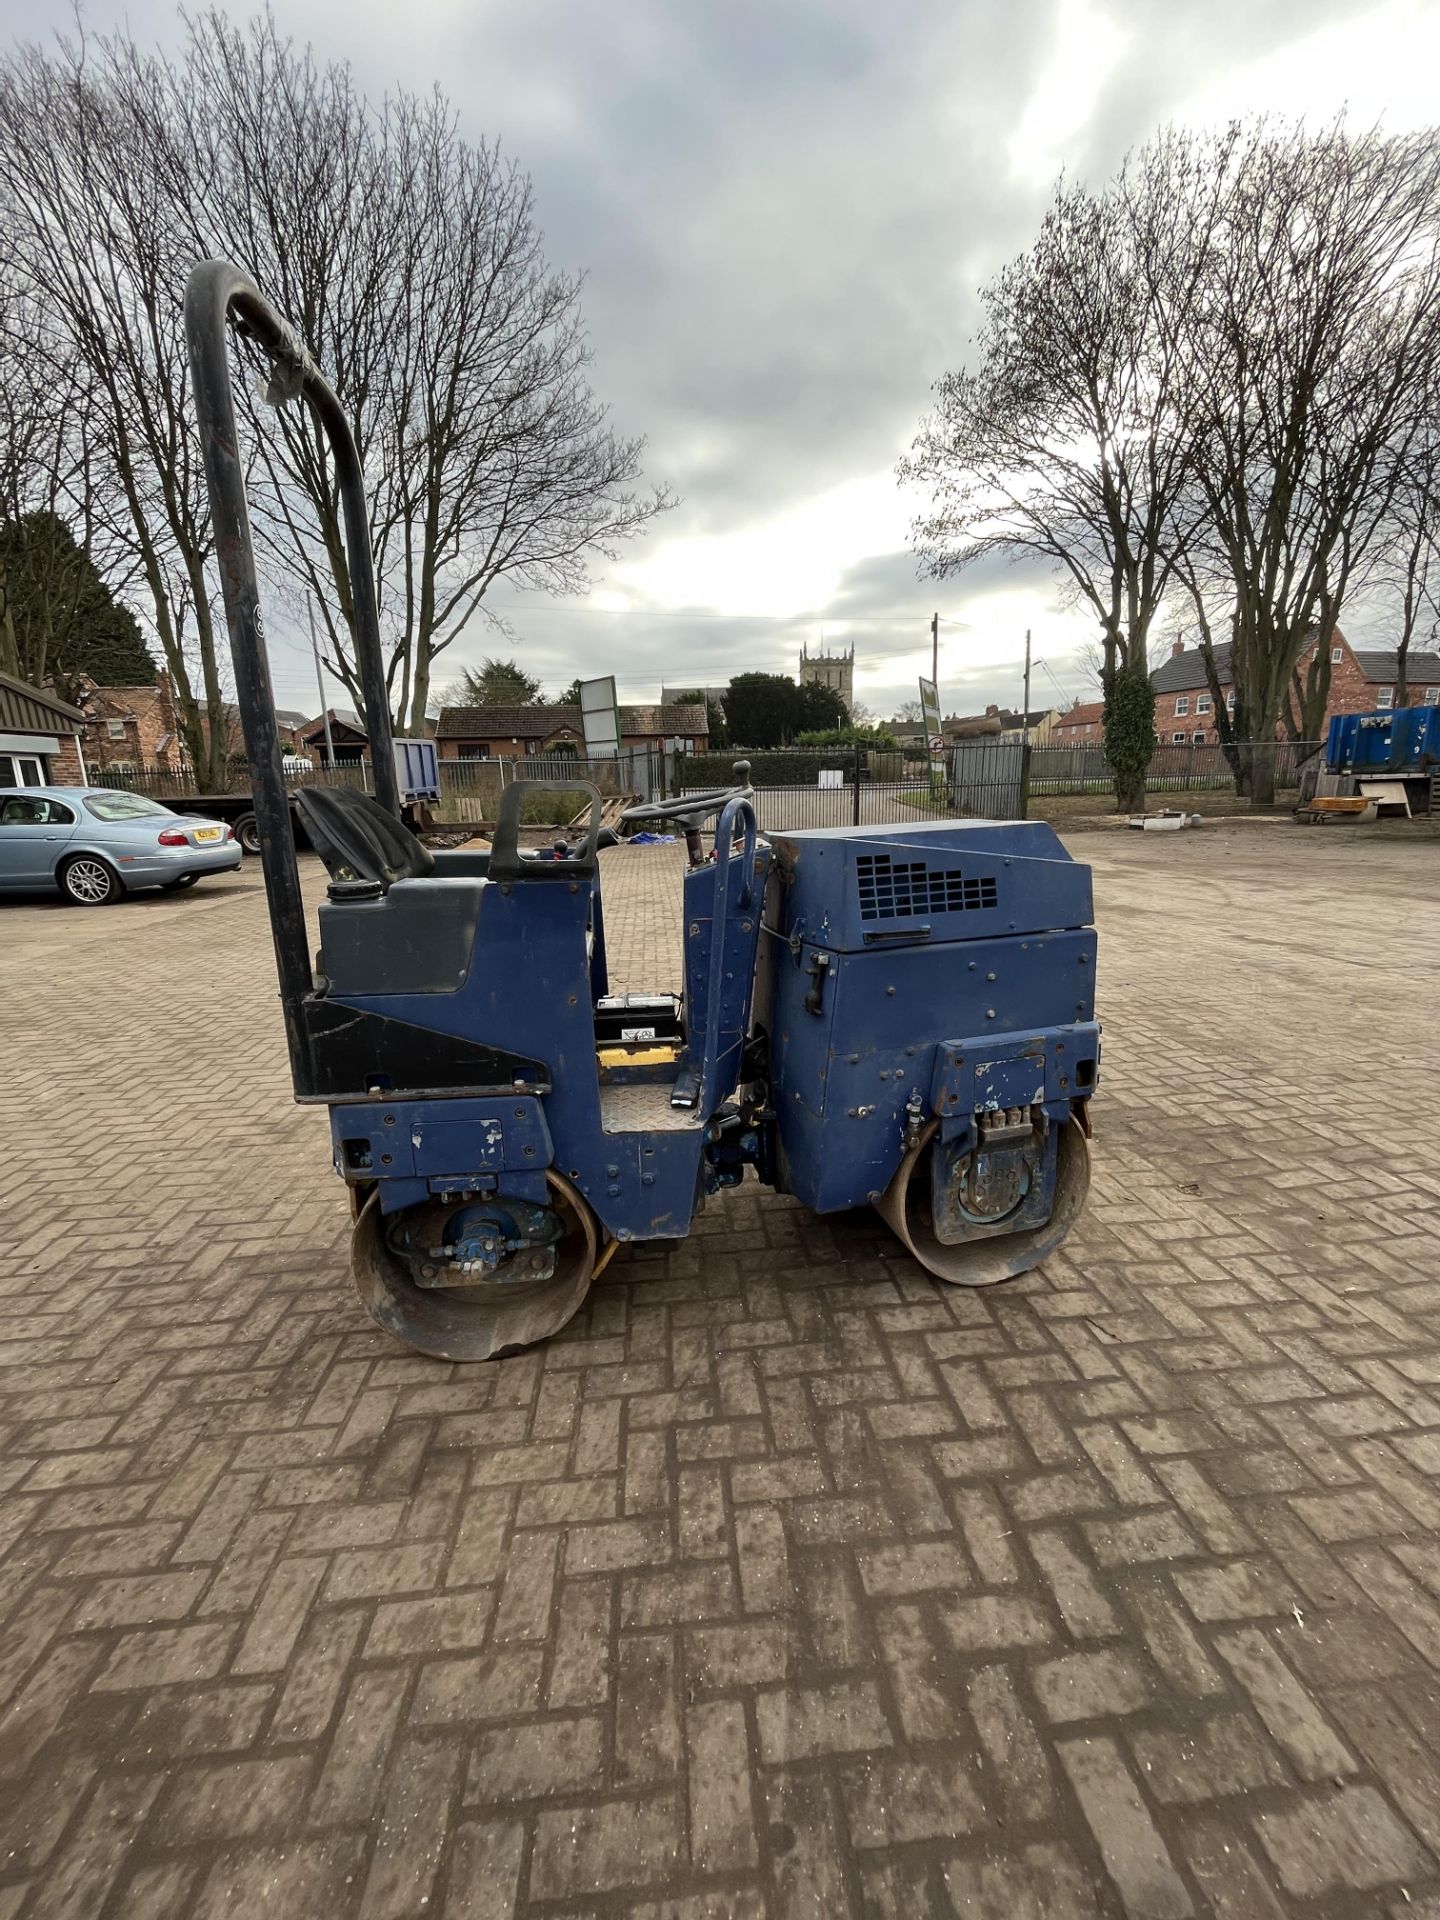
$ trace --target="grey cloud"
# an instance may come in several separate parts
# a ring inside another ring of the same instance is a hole
[[[444,86],[469,133],[497,136],[532,174],[549,253],[556,265],[585,272],[596,385],[622,431],[649,434],[648,473],[675,486],[685,501],[650,540],[728,531],[767,519],[847,480],[889,468],[909,443],[936,376],[962,360],[981,281],[1034,233],[1049,184],[1012,173],[1008,146],[1055,46],[1059,5],[1031,0],[738,0],[678,7],[673,0],[559,0],[479,9],[374,0],[287,0],[281,21],[325,56],[348,55],[368,88]],[[1209,79],[1359,8],[1357,0],[1218,0],[1201,10],[1158,0],[1094,1],[1129,36],[1125,50],[1063,160],[1071,172],[1098,179]],[[586,654],[616,666],[637,693],[684,672],[718,677],[730,649],[736,666],[787,665],[815,624],[687,619],[613,621],[496,600],[512,610],[525,653],[567,679]],[[912,606],[922,626],[935,603],[961,619],[987,575],[936,585],[916,580],[907,555],[860,562],[841,581],[828,617]],[[125,18],[140,40],[179,38],[177,15],[156,0],[86,0],[87,28],[100,31]],[[34,35],[68,24],[71,0],[0,0],[0,33]],[[458,664],[497,645],[479,628],[446,657]],[[1043,578],[1022,567],[987,582],[1045,587]]]

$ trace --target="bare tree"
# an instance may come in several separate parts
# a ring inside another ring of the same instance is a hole
[[[64,698],[75,701],[80,691],[79,672],[105,660],[137,675],[154,673],[132,615],[114,600],[131,582],[133,563],[112,536],[114,499],[107,496],[104,462],[96,468],[90,426],[95,393],[86,368],[74,351],[53,351],[43,358],[32,349],[45,327],[7,257],[0,260],[0,670],[40,684],[52,682]]]
[[[163,117],[163,72],[125,42],[58,41],[51,52],[21,48],[0,69],[0,139],[7,161],[0,173],[0,230],[39,325],[29,345],[38,365],[50,371],[81,362],[93,402],[85,426],[99,484],[96,499],[114,505],[110,531],[127,551],[145,585],[151,621],[175,688],[178,723],[200,779],[218,782],[223,772],[227,730],[221,672],[205,579],[212,541],[192,425],[178,297],[194,251],[184,214],[184,183]]]
[[[194,18],[183,68],[173,76],[175,118],[184,117],[198,191],[196,206],[213,251],[231,251],[297,324],[355,418],[370,487],[371,527],[393,705],[400,726],[418,726],[427,710],[435,661],[478,613],[496,580],[557,593],[582,589],[592,556],[614,552],[671,502],[664,489],[636,492],[644,440],[614,435],[588,383],[580,280],[551,270],[544,257],[529,179],[493,145],[461,139],[453,110],[439,92],[422,99],[398,91],[374,108],[356,93],[347,67],[320,64],[282,39],[268,16],[242,32],[212,11]],[[322,439],[300,411],[259,443],[279,485],[259,512],[275,562],[324,607],[333,668],[360,698],[350,642],[350,597],[339,506]]]
[[[11,532],[39,512],[61,516],[69,500],[68,484],[79,455],[68,422],[68,408],[53,404],[53,390],[28,347],[37,323],[7,257],[0,260],[0,527],[7,537],[0,541],[0,671],[40,682],[48,669],[49,638],[37,644],[22,642],[19,608],[25,598],[48,605],[54,598],[47,582],[33,578],[33,567],[45,563],[28,542],[18,541]]]
[[[322,65],[281,38],[269,16],[241,32],[213,11],[188,19],[189,41],[177,64],[144,54],[126,37],[19,50],[0,66],[0,137],[8,156],[0,186],[0,236],[48,319],[32,350],[44,360],[77,353],[97,388],[95,451],[116,483],[116,527],[141,571],[191,754],[203,777],[219,777],[227,738],[221,671],[207,593],[210,534],[190,405],[180,304],[190,265],[210,253],[234,257],[297,325],[350,411],[371,490],[371,524],[395,718],[416,727],[428,708],[433,662],[483,607],[495,580],[558,593],[583,588],[592,556],[613,554],[671,500],[636,488],[644,442],[615,434],[590,387],[580,281],[546,265],[528,178],[491,145],[463,141],[443,95],[365,101],[343,64]],[[362,702],[353,653],[350,585],[335,482],[318,429],[299,408],[248,437],[248,457],[266,464],[274,485],[254,489],[255,519],[270,569],[300,603],[310,592],[325,618],[331,668]]]
[[[1147,654],[1151,630],[1172,580],[1188,494],[1188,443],[1175,401],[1185,364],[1165,310],[1189,305],[1206,257],[1206,220],[1214,216],[1201,183],[1188,178],[1184,150],[1163,141],[1130,163],[1119,190],[1098,196],[1062,181],[1032,250],[1007,266],[982,292],[984,317],[967,370],[946,375],[902,473],[930,495],[913,533],[924,572],[942,578],[992,554],[1037,555],[1056,566],[1099,624],[1107,747],[1121,807],[1140,804],[1154,737]]]
[[[1440,337],[1440,135],[1352,135],[1340,124],[1318,134],[1279,130],[1261,121],[1239,136],[1175,136],[1196,174],[1219,182],[1220,212],[1201,296],[1171,321],[1187,375],[1178,399],[1192,435],[1192,468],[1205,535],[1187,537],[1181,575],[1191,595],[1210,672],[1217,727],[1228,750],[1317,727],[1328,698],[1331,644],[1341,609],[1386,539],[1394,502],[1420,431]],[[1274,755],[1262,745],[1242,772],[1262,805],[1273,801]],[[1228,716],[1215,666],[1214,628],[1228,636],[1235,715]]]
[[[1396,672],[1392,702],[1397,709],[1409,704],[1409,670],[1411,642],[1423,626],[1432,643],[1440,629],[1440,567],[1435,550],[1440,531],[1440,415],[1427,407],[1422,427],[1411,445],[1392,502],[1390,539],[1378,570],[1387,602],[1396,607]]]

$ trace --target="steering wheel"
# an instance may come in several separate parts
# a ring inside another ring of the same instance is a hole
[[[738,783],[731,787],[678,796],[674,799],[640,804],[626,809],[620,816],[621,823],[627,825],[671,820],[688,833],[697,831],[708,818],[721,812],[729,801],[738,795],[749,797],[752,793],[749,761],[741,760],[734,763],[733,770]]]

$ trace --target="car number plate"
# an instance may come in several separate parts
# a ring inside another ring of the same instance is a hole
[[[620,1036],[622,1043],[626,1043],[655,1040],[656,1030],[654,1026],[636,1026],[634,1027],[622,1027]]]
[[[217,827],[207,827],[194,830],[194,838],[197,843],[212,842],[219,840],[221,836],[221,829]]]

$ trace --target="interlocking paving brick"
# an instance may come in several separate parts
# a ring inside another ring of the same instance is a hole
[[[1090,1740],[1063,1740],[1056,1749],[1106,1864],[1128,1910],[1158,1920],[1184,1920],[1194,1912],[1192,1900],[1113,1740],[1103,1736]]]
[[[1223,829],[1173,845],[1093,836],[1102,939],[1107,1053],[1088,1213],[1043,1271],[997,1291],[947,1290],[919,1272],[875,1221],[819,1221],[749,1184],[709,1204],[687,1243],[620,1253],[561,1339],[483,1370],[435,1365],[389,1344],[353,1303],[323,1115],[291,1106],[256,877],[88,917],[0,902],[0,985],[11,1101],[47,1124],[13,1134],[0,1287],[0,1920],[434,1915],[436,1920],[724,1920],[955,1911],[975,1920],[1440,1914],[1440,1288],[1432,1279],[1440,1183],[1406,1135],[1370,1127],[1333,1060],[1385,1059],[1388,1097],[1417,1108],[1434,1093],[1414,1039],[1414,990],[1440,935],[1423,841],[1285,836]],[[677,852],[606,854],[607,926],[617,987],[666,985],[678,975]],[[77,1048],[72,1009],[102,996],[106,1016]],[[125,1114],[124,1154],[98,1142],[96,1114]],[[1328,996],[1318,1021],[1313,979],[1355,979],[1365,990]],[[1304,990],[1256,960],[1270,952],[1305,970]]]
[[[673,1795],[639,1801],[597,1799],[569,1809],[541,1812],[536,1816],[529,1880],[529,1893],[536,1899],[576,1898],[626,1888],[643,1888],[666,1884],[673,1875],[679,1856],[684,1819]]]
[[[755,1707],[761,1760],[773,1764],[825,1754],[840,1754],[890,1746],[892,1737],[874,1682],[867,1681],[835,1682],[822,1688],[765,1690],[756,1695]]]
[[[1283,1659],[1274,1644],[1258,1630],[1248,1629],[1219,1637],[1218,1648],[1250,1696],[1257,1713],[1303,1777],[1313,1780],[1355,1771],[1355,1762],[1318,1707]]]
[[[1257,1812],[1252,1821],[1261,1845],[1272,1860],[1286,1889],[1303,1898],[1343,1888],[1374,1888],[1428,1873],[1434,1863],[1374,1788],[1356,1784],[1301,1800],[1291,1809]]]
[[[601,1783],[604,1772],[604,1730],[597,1716],[534,1721],[487,1731],[472,1752],[466,1788],[466,1801],[505,1804],[509,1799],[573,1793]]]
[[[686,1738],[691,1858],[702,1873],[753,1868],[758,1864],[758,1848],[754,1829],[748,1731],[743,1707],[737,1701],[721,1700],[695,1704],[686,1714]]]
[[[1145,1667],[1130,1653],[1119,1648],[1073,1653],[1037,1666],[1033,1675],[1035,1690],[1045,1714],[1054,1723],[1124,1716],[1144,1709],[1154,1697],[1153,1682]]]

